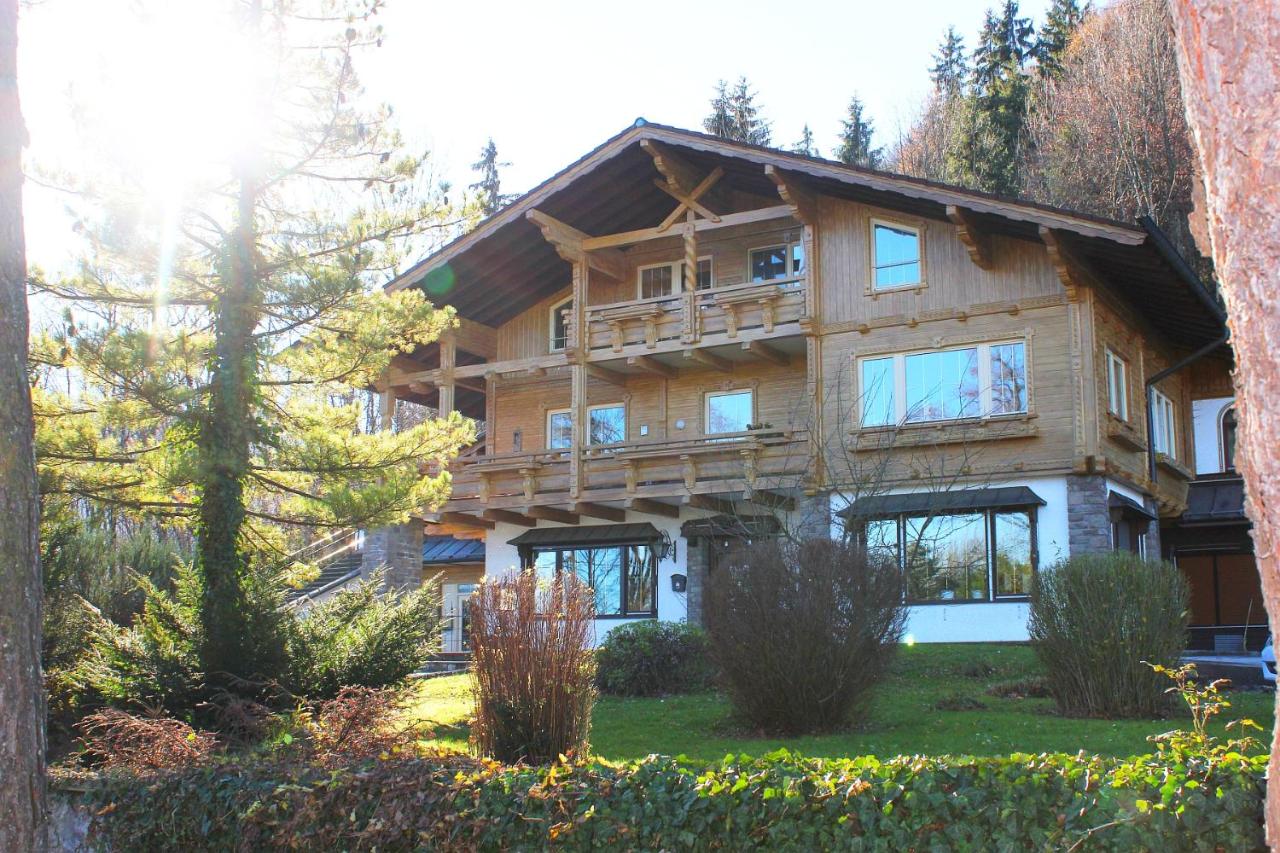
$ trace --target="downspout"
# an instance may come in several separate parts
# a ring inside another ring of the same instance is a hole
[[[1167,368],[1155,374],[1145,382],[1144,392],[1146,405],[1146,433],[1149,476],[1153,486],[1157,480],[1157,461],[1153,438],[1154,432],[1154,417],[1152,407],[1152,390],[1154,385],[1202,358],[1228,342],[1230,333],[1226,325],[1227,316],[1223,307],[1204,285],[1193,270],[1150,216],[1142,216],[1137,220],[1151,239],[1153,247],[1174,270],[1190,287],[1192,291],[1213,316],[1223,324],[1223,332],[1219,337]]]

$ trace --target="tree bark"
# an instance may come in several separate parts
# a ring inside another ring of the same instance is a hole
[[[1205,194],[1208,239],[1226,303],[1237,362],[1235,377],[1237,417],[1240,433],[1235,462],[1245,481],[1257,563],[1272,635],[1280,636],[1280,455],[1280,358],[1280,175],[1280,4],[1266,1],[1223,3],[1218,0],[1170,0],[1178,46],[1179,69],[1187,114],[1199,155]],[[1266,813],[1268,844],[1280,851],[1280,730],[1273,731]]]
[[[0,520],[0,674],[0,850],[24,851],[45,849],[45,705],[40,660],[42,587],[38,554],[38,504],[33,437],[32,407],[27,366],[28,328],[25,251],[22,212],[22,152],[26,139],[17,86],[17,0],[0,0]]]

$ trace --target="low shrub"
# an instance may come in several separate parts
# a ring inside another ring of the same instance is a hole
[[[547,763],[561,755],[586,754],[594,694],[595,667],[589,641],[594,622],[594,599],[592,590],[570,573],[542,583],[532,571],[517,575],[485,581],[471,597],[470,641],[472,649],[476,707],[471,740],[480,753],[507,762]]]
[[[644,621],[622,625],[612,629],[596,651],[596,683],[601,692],[621,696],[658,696],[702,691],[711,687],[713,669],[709,663],[707,636],[701,628],[684,622]]]
[[[1031,590],[1029,634],[1060,713],[1068,716],[1117,718],[1158,716],[1169,709],[1163,680],[1147,663],[1172,666],[1179,660],[1186,640],[1189,592],[1183,574],[1170,563],[1146,560],[1128,551],[1077,556],[1037,574]]]
[[[581,763],[536,767],[508,767],[460,756],[372,761],[337,769],[293,764],[207,767],[131,779],[108,778],[88,795],[94,843],[115,850],[221,849],[654,850],[1159,850],[1262,850],[1265,755],[1173,753],[1122,760],[1084,755],[1017,755],[996,758],[916,757],[815,760],[781,752],[756,760],[734,757],[706,768],[656,756],[623,767]]]
[[[312,718],[311,748],[314,757],[322,763],[330,764],[340,760],[361,759],[404,752],[415,746],[417,737],[411,726],[399,718],[407,699],[407,690],[394,688],[344,687],[335,698],[320,703]]]
[[[902,574],[891,561],[875,559],[854,542],[821,538],[794,543],[774,539],[729,551],[705,586],[704,603],[712,659],[718,668],[736,712],[746,723],[766,732],[792,734],[831,730],[850,723],[862,707],[896,650],[905,620]]]
[[[135,771],[182,768],[207,761],[220,746],[212,733],[195,730],[184,722],[167,718],[151,718],[135,716],[116,709],[109,708],[86,716],[77,725],[86,757],[91,764],[106,768],[125,768]]]

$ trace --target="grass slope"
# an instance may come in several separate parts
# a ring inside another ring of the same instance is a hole
[[[1146,737],[1186,725],[1181,709],[1171,719],[1124,721],[1066,719],[1054,714],[1051,699],[1003,698],[986,693],[991,686],[1036,676],[1040,671],[1030,647],[995,645],[921,645],[903,648],[887,678],[874,697],[866,722],[855,730],[827,735],[784,739],[754,737],[734,726],[728,701],[714,693],[656,699],[601,698],[596,705],[591,736],[593,752],[602,759],[617,761],[639,759],[651,753],[686,756],[699,760],[717,760],[729,753],[759,755],[783,746],[814,757],[844,757],[856,755],[939,754],[999,755],[1014,752],[1089,752],[1125,757],[1151,751]],[[434,678],[423,683],[420,702],[411,709],[411,715],[432,729],[442,745],[465,749],[472,700],[469,675]],[[1226,719],[1251,718],[1270,731],[1272,724],[1272,697],[1268,692],[1236,692]],[[986,707],[963,710],[939,710],[943,707],[966,707],[975,701]]]

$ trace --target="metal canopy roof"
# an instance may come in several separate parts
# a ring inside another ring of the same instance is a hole
[[[462,539],[447,535],[434,535],[424,537],[423,548],[423,564],[463,563],[483,563],[485,554],[485,545],[484,540]]]
[[[627,523],[629,524],[595,525],[531,529],[510,540],[508,544],[524,547],[583,547],[645,543],[662,538],[661,532],[650,523]]]
[[[836,514],[845,518],[870,518],[903,514],[939,514],[975,510],[1035,506],[1045,505],[1045,501],[1027,486],[980,488],[933,492],[920,492],[872,496],[857,499]]]

